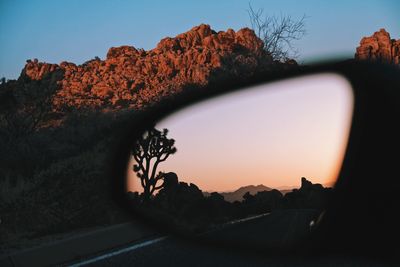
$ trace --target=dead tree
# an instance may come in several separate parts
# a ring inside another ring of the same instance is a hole
[[[254,10],[250,4],[249,5],[248,13],[252,29],[254,30],[256,34],[264,43],[264,50],[275,60],[283,62],[298,57],[298,51],[293,46],[293,41],[299,40],[306,34],[305,25],[306,16],[304,14],[299,20],[295,20],[290,16],[286,15],[274,16],[270,16],[264,15],[264,10],[262,9]]]

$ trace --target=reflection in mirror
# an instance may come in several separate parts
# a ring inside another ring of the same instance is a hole
[[[217,227],[219,231],[212,231],[214,237],[219,235],[223,239],[244,239],[254,243],[257,238],[267,245],[276,246],[286,245],[306,234],[322,212],[340,170],[348,138],[353,106],[352,90],[348,82],[337,74],[319,74],[256,86],[221,96],[195,104],[172,114],[147,131],[134,145],[127,173],[127,189],[132,204],[162,221],[167,221],[186,231],[206,232]]]

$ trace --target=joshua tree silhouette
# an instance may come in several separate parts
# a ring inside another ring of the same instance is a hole
[[[137,140],[132,150],[132,155],[137,163],[133,165],[133,169],[141,180],[141,184],[144,190],[143,195],[143,200],[149,200],[154,191],[160,189],[165,185],[163,181],[160,185],[159,181],[163,180],[164,173],[160,172],[156,175],[157,169],[159,164],[167,159],[170,155],[175,153],[177,150],[174,146],[175,140],[167,138],[168,130],[163,128],[163,132],[153,128],[145,132],[141,139]]]

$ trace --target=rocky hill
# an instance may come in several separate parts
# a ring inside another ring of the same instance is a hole
[[[203,24],[193,28],[187,32],[180,34],[173,38],[168,37],[161,40],[154,49],[147,51],[130,46],[110,47],[105,60],[97,58],[88,61],[81,65],[63,61],[59,64],[52,64],[40,62],[36,59],[28,61],[22,72],[18,82],[28,84],[33,81],[48,80],[53,81],[58,86],[53,98],[54,109],[59,110],[70,107],[78,107],[117,108],[126,107],[141,108],[148,103],[157,101],[165,96],[179,92],[187,85],[206,86],[210,81],[224,77],[244,77],[252,75],[257,71],[284,65],[274,61],[263,49],[263,43],[252,30],[245,28],[236,32],[231,29],[224,31],[216,32],[207,25]],[[297,64],[292,61],[288,64]]]
[[[12,81],[1,85],[1,102],[9,104],[21,102],[20,97],[24,101],[35,102],[35,96],[26,92],[42,92],[51,88],[51,109],[57,113],[62,113],[67,110],[79,108],[87,108],[101,110],[111,110],[127,108],[140,109],[167,96],[172,95],[192,86],[207,86],[210,82],[233,78],[246,78],[257,72],[285,68],[297,65],[294,60],[284,63],[276,62],[263,48],[263,43],[251,29],[245,28],[236,32],[230,28],[226,31],[215,32],[209,25],[201,24],[184,33],[178,35],[172,38],[168,37],[161,40],[154,49],[147,51],[130,46],[111,47],[103,61],[97,57],[80,65],[69,62],[63,62],[56,64],[40,62],[36,59],[28,60],[17,81]],[[382,29],[370,36],[362,39],[355,55],[355,59],[366,59],[383,61],[400,64],[400,40],[391,39],[389,33]],[[37,102],[44,102],[39,97]]]
[[[400,39],[396,40],[391,38],[389,33],[384,29],[380,29],[371,36],[362,38],[360,42],[360,46],[356,50],[355,58],[361,60],[370,60],[391,63],[396,64],[400,64]]]
[[[17,83],[12,87],[30,87],[38,82],[45,80],[57,89],[53,98],[54,108],[60,110],[66,107],[89,107],[110,108],[129,107],[140,108],[165,96],[179,92],[187,85],[195,85],[204,86],[214,79],[249,76],[255,72],[295,64],[295,60],[284,64],[276,63],[263,49],[263,43],[252,30],[245,28],[236,32],[230,28],[226,31],[215,32],[209,25],[202,24],[172,38],[168,37],[161,40],[154,49],[147,51],[130,46],[111,47],[103,61],[97,57],[80,65],[69,62],[63,62],[56,64],[40,62],[36,59],[28,60],[22,71]],[[363,37],[356,51],[355,58],[377,60],[400,64],[400,40],[391,39],[389,33],[382,29],[369,37]]]

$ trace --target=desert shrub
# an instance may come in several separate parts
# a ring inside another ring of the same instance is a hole
[[[0,195],[0,217],[2,221],[0,228],[0,234],[17,238],[30,238],[55,233],[60,233],[86,227],[110,224],[126,220],[125,215],[114,203],[109,193],[108,179],[105,175],[108,162],[107,158],[115,140],[118,125],[125,125],[122,118],[113,114],[89,113],[71,114],[60,127],[41,129],[26,137],[23,142],[18,143],[11,149],[13,153],[0,152],[4,156],[0,170],[0,182],[1,186]],[[1,242],[7,242],[7,238],[3,238]]]

